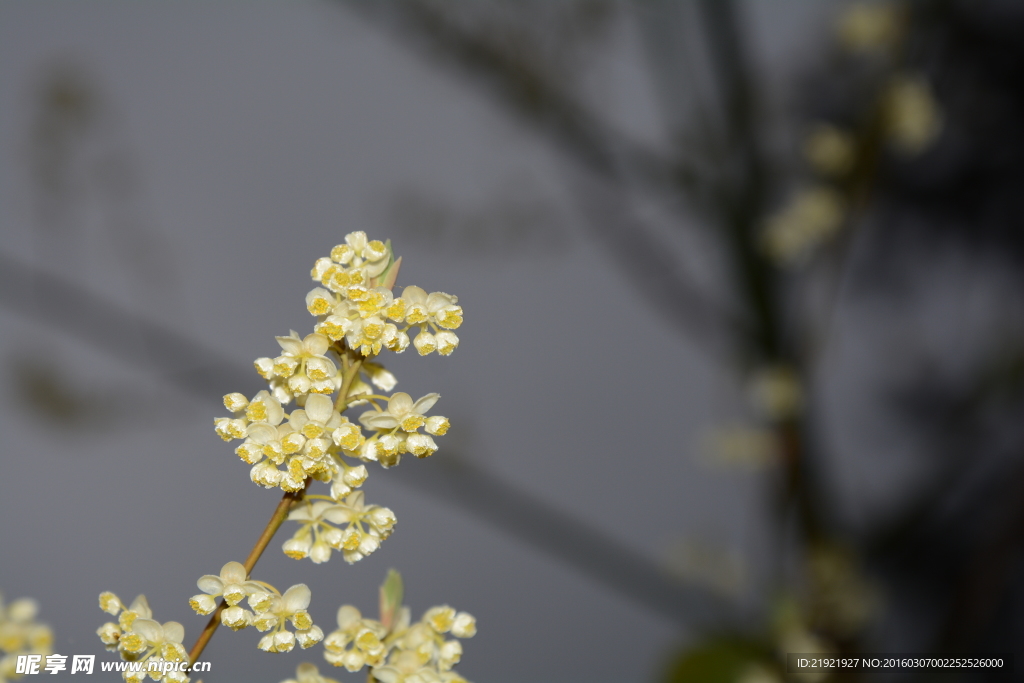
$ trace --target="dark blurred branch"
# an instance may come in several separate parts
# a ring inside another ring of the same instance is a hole
[[[681,276],[672,276],[683,268],[676,256],[657,242],[643,226],[642,219],[633,212],[630,203],[600,178],[575,174],[570,183],[575,192],[579,209],[588,223],[594,236],[624,272],[629,280],[644,294],[658,316],[666,319],[710,356],[722,360],[728,360],[741,324],[740,320],[728,317],[723,311],[726,307],[710,305],[709,297]]]
[[[760,363],[788,363],[805,374],[799,355],[783,332],[776,275],[771,264],[758,251],[758,232],[765,207],[768,187],[767,165],[756,125],[757,103],[737,20],[735,3],[731,0],[700,0],[701,15],[719,85],[727,127],[726,137],[731,165],[722,176],[715,191],[741,291],[748,305],[751,321],[747,348]],[[825,532],[824,482],[813,465],[813,451],[808,447],[806,415],[776,424],[777,439],[782,448],[783,473],[780,504],[783,513],[791,504],[796,511],[804,538],[811,543],[820,542]]]
[[[487,36],[469,31],[453,20],[443,11],[422,0],[385,0],[374,2],[343,0],[347,6],[379,23],[399,31],[402,37],[411,40],[445,62],[473,76],[506,106],[543,132],[572,158],[590,170],[622,182],[627,177],[638,179],[649,188],[671,192],[673,201],[678,200],[677,189],[694,187],[701,179],[694,169],[645,147],[603,122],[567,93],[563,84],[555,83],[530,61]]]
[[[734,350],[737,336],[756,363],[797,362],[781,333],[775,277],[770,264],[757,252],[757,233],[765,205],[767,174],[756,123],[756,100],[737,22],[735,6],[731,0],[702,0],[700,10],[724,109],[726,147],[725,168],[709,182],[690,167],[653,154],[608,127],[572,97],[565,85],[549,79],[543,71],[485,30],[469,30],[443,9],[425,0],[398,0],[370,3],[347,0],[347,6],[389,27],[448,64],[470,75],[508,108],[543,133],[572,160],[606,182],[601,189],[581,195],[593,233],[660,311],[669,315],[690,335],[697,329],[717,347],[723,339],[728,353]],[[631,182],[679,204],[679,199],[706,191],[714,197],[716,220],[721,221],[748,318],[740,323],[729,322],[706,303],[688,280],[682,278],[680,263],[650,229],[629,214]],[[812,489],[822,483],[810,475],[802,425],[780,425],[780,442],[788,447],[783,497],[797,506],[804,530],[819,533],[821,498]]]
[[[118,358],[129,362],[152,373],[183,391],[217,402],[228,387],[254,384],[254,372],[223,358],[215,351],[177,332],[172,328],[145,319],[116,304],[88,292],[77,282],[72,282],[0,253],[0,303],[9,309],[39,321],[59,333],[69,333]]]
[[[707,625],[722,617],[722,606],[705,591],[668,576],[645,558],[598,531],[485,472],[460,461],[445,465],[444,455],[425,467],[396,469],[397,479],[493,524],[497,528],[545,552],[635,602],[685,627]],[[153,373],[179,389],[215,403],[229,389],[256,383],[255,371],[225,359],[202,344],[86,291],[80,285],[0,253],[0,305],[52,327],[57,322],[60,332],[76,336],[103,351]]]
[[[622,135],[574,100],[562,85],[553,82],[531,62],[488,37],[465,30],[442,11],[421,0],[399,0],[370,3],[346,0],[351,8],[410,37],[444,61],[472,75],[511,110],[540,131],[587,172],[602,180],[604,185],[585,195],[583,208],[594,236],[638,288],[653,302],[660,314],[668,316],[679,329],[716,355],[728,350],[729,329],[736,325],[695,286],[672,254],[674,249],[637,216],[629,213],[628,188],[634,183],[653,190],[674,203],[697,187],[699,177],[692,168],[657,154]],[[622,221],[617,224],[601,211],[614,204],[614,213]]]
[[[730,0],[701,0],[700,9],[714,69],[717,75],[726,121],[726,166],[712,192],[717,200],[719,216],[727,236],[741,290],[752,317],[751,340],[752,350],[764,359],[783,359],[785,352],[778,324],[778,305],[771,266],[757,251],[756,233],[764,209],[766,190],[766,170],[756,126],[756,100],[738,28],[734,3]]]
[[[1010,587],[1014,569],[1024,551],[1024,457],[1006,484],[1003,495],[994,500],[992,518],[999,522],[992,530],[992,536],[981,544],[974,553],[961,582],[960,588],[946,617],[937,650],[941,652],[964,652],[981,645],[978,641],[985,633],[1000,605],[1000,599]]]

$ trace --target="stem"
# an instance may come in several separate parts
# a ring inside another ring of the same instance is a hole
[[[335,405],[336,410],[342,412],[348,407],[348,393],[357,375],[364,359],[360,358],[352,363],[347,369],[340,388],[338,398]]]
[[[273,537],[286,518],[291,508],[303,499],[312,479],[307,477],[303,490],[295,492],[286,492],[274,512],[262,533],[246,559],[244,563],[247,579],[257,562]],[[189,663],[191,667],[197,661],[220,624],[220,615],[226,607],[226,602],[222,599],[211,616],[207,624],[189,653]]]

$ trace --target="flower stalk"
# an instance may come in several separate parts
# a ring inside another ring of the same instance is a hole
[[[297,492],[286,492],[279,503],[259,538],[250,552],[244,563],[247,578],[251,573],[262,554],[280,527],[287,518],[291,509],[304,498],[312,479],[306,479],[305,488]],[[225,600],[221,599],[218,605],[189,653],[189,660],[190,666],[197,661],[220,624],[220,617],[227,604]]]

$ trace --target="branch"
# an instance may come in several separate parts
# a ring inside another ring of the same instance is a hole
[[[673,202],[678,199],[678,189],[696,186],[701,177],[694,169],[678,161],[665,157],[629,138],[600,120],[526,59],[482,36],[466,30],[453,21],[442,11],[421,0],[401,0],[370,2],[342,0],[356,12],[395,29],[447,63],[473,76],[504,104],[526,121],[539,129],[584,167],[620,181],[628,173],[649,185],[672,193]]]

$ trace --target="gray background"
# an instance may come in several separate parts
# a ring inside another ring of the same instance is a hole
[[[453,427],[433,460],[402,463],[403,480],[372,467],[366,497],[397,512],[398,528],[378,553],[357,564],[293,562],[280,554],[278,538],[253,574],[282,588],[304,581],[313,589],[312,615],[328,633],[343,602],[374,612],[376,587],[390,566],[402,571],[414,614],[441,602],[476,614],[480,628],[457,669],[477,683],[649,681],[685,634],[676,625],[407,480],[455,456],[589,524],[657,565],[683,572],[673,555],[688,540],[711,545],[743,567],[749,597],[770,572],[762,472],[709,466],[704,444],[711,430],[749,418],[744,392],[725,363],[697,349],[639,295],[608,253],[591,243],[565,181],[573,172],[539,139],[469,84],[345,8],[322,3],[4,3],[0,5],[0,230],[3,252],[58,274],[143,317],[176,329],[242,367],[277,349],[273,336],[313,328],[303,305],[310,265],[353,229],[391,240],[404,260],[400,282],[458,294],[466,312],[461,347],[449,358],[385,355],[383,360],[413,397],[436,390]],[[62,328],[63,300],[53,300],[35,317],[0,309],[0,345],[6,373],[0,422],[0,588],[7,598],[35,596],[63,654],[105,654],[93,632],[106,619],[95,604],[99,591],[147,595],[158,619],[183,622],[188,646],[206,621],[186,606],[199,576],[245,556],[279,497],[250,483],[247,468],[212,431],[221,393],[259,390],[256,372],[246,386],[220,386],[204,399],[182,392],[113,349],[98,349]],[[868,359],[900,334],[861,328],[852,310],[841,315],[820,383],[827,423],[836,433],[835,462],[856,515],[868,515],[915,470],[914,458],[884,458],[884,446],[873,450],[867,468],[846,457],[870,420],[856,405],[857,382],[889,370]],[[46,226],[33,210],[32,137],[43,83],[60,69],[77,75],[97,99],[97,116],[73,156],[67,214]],[[789,76],[806,66],[828,38],[834,3],[766,2],[742,6],[759,76],[776,112],[785,112]],[[610,120],[656,145],[663,136],[630,25],[623,25],[585,89]],[[320,652],[272,656],[256,651],[257,633],[218,632],[203,658],[214,662],[208,680],[283,680],[305,659],[341,680],[363,680],[327,666]],[[936,261],[934,280],[961,283],[962,317],[920,313],[935,329],[928,342],[941,347],[968,314],[985,319],[989,285]],[[19,390],[26,366],[58,379],[71,407],[64,425],[33,410]],[[693,262],[712,291],[718,277],[714,253],[698,239],[673,238],[681,259]],[[125,328],[122,348],[136,349],[137,337]]]

